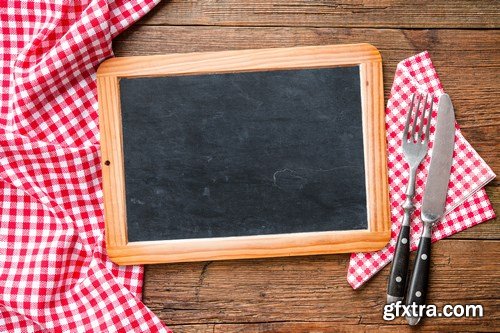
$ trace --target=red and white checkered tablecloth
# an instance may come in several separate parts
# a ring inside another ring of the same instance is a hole
[[[103,218],[95,72],[100,62],[112,55],[111,42],[114,37],[154,7],[157,0],[134,1],[89,0],[83,1],[49,0],[12,1],[2,1],[0,8],[1,73],[0,141],[0,332],[165,332],[169,331],[141,301],[143,270],[138,266],[119,267],[110,262],[105,252],[103,233]]]
[[[136,266],[120,267],[110,263],[104,248],[101,180],[99,158],[95,71],[101,61],[112,55],[111,39],[155,6],[157,0],[147,0],[27,1],[3,1],[0,10],[1,80],[0,136],[0,332],[165,332],[169,331],[141,301],[143,268]],[[391,197],[394,238],[402,213],[401,206],[407,174],[398,141],[409,96],[411,90],[443,92],[427,53],[423,53],[399,64],[387,114]],[[434,236],[436,240],[493,217],[493,211],[482,186],[494,176],[492,172],[463,138],[457,127],[457,146],[448,207],[449,213],[436,229]],[[371,254],[353,254],[347,279],[356,289],[390,260],[394,244],[393,240],[387,249]],[[419,175],[416,200],[421,200],[424,171],[428,164],[426,159]],[[413,248],[420,227],[417,219],[414,224]]]
[[[412,216],[411,233],[411,251],[417,249],[422,227],[420,216],[420,209],[425,185],[425,181],[432,153],[432,144],[434,136],[434,127],[437,115],[437,103],[440,97],[444,92],[428,52],[422,52],[399,63],[396,72],[386,110],[386,130],[388,149],[389,190],[390,196],[392,232],[389,244],[382,250],[369,253],[356,253],[351,255],[347,276],[348,283],[356,290],[392,260],[399,231],[404,213],[402,206],[405,199],[405,191],[409,175],[409,170],[402,151],[401,140],[404,124],[411,99],[413,93],[428,94],[434,94],[434,110],[431,122],[430,148],[429,153],[419,168],[416,183],[416,193],[414,199],[416,208]],[[456,124],[456,135],[452,170],[450,179],[446,209],[447,214],[434,228],[432,238],[433,242],[449,236],[494,217],[494,211],[483,187],[496,176],[484,161],[465,139]]]

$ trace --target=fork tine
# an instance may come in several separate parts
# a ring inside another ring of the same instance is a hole
[[[414,106],[415,93],[412,96],[410,107],[408,110],[408,112],[407,116],[403,133],[403,142],[404,142],[408,140],[409,124],[411,120]]]
[[[429,113],[427,118],[427,122],[425,134],[425,138],[423,143],[426,145],[427,144],[429,140],[429,136],[431,120],[432,116],[434,99],[433,95],[430,96],[431,100],[431,101],[429,109]]]
[[[419,94],[417,107],[414,116],[414,120],[412,126],[411,134],[410,139],[411,137],[411,142],[414,142],[414,138],[415,134],[416,125],[418,118],[418,114],[420,109],[421,99],[422,101],[422,96]]]
[[[415,140],[417,143],[421,143],[422,141],[422,137],[424,125],[424,120],[426,112],[428,98],[429,94],[427,92],[427,96],[426,94],[425,99],[422,111],[420,118],[419,125],[419,130],[417,134],[417,136]]]

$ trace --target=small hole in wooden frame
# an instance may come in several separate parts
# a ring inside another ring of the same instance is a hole
[[[111,164],[109,160],[107,160],[103,163],[107,166],[109,166]]]

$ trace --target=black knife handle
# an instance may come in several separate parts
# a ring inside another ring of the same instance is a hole
[[[402,225],[397,241],[395,252],[389,277],[387,292],[388,303],[393,303],[398,301],[402,301],[405,295],[406,289],[408,269],[410,249],[410,225]]]
[[[431,237],[426,235],[421,237],[418,249],[413,272],[411,277],[407,295],[406,298],[406,304],[410,305],[414,303],[417,305],[425,305],[428,285],[430,263],[431,245]],[[412,325],[416,325],[420,318],[416,317],[407,317],[408,322]]]

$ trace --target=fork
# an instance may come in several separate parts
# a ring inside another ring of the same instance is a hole
[[[406,290],[408,271],[408,267],[410,248],[410,221],[412,213],[416,207],[413,204],[413,198],[415,194],[415,187],[416,173],[419,166],[426,155],[428,150],[429,133],[433,103],[433,95],[430,96],[430,107],[428,103],[429,94],[426,95],[419,122],[418,131],[416,131],[420,108],[423,97],[420,93],[416,99],[413,93],[409,110],[407,116],[402,139],[402,146],[405,159],[409,165],[409,179],[406,191],[406,199],[402,206],[405,211],[402,224],[396,245],[396,248],[389,277],[387,292],[387,303],[390,304],[403,300]],[[427,123],[424,125],[425,114],[428,109]],[[413,115],[413,119],[410,136],[409,134],[410,124]],[[418,103],[415,109],[415,99]]]

